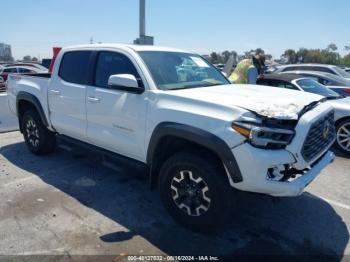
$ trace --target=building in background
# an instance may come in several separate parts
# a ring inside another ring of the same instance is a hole
[[[3,43],[0,43],[0,61],[12,61],[13,59],[12,55],[11,46],[7,44]]]

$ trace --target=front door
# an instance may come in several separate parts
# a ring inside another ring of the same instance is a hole
[[[109,51],[101,51],[97,56],[95,75],[93,83],[88,87],[87,94],[87,135],[89,142],[95,145],[126,156],[142,161],[145,159],[144,143],[147,105],[147,91],[142,94],[137,94],[113,89],[108,86],[108,80],[111,75],[118,74],[133,74],[139,81],[139,85],[143,85],[138,72],[131,60],[125,55],[121,53]]]

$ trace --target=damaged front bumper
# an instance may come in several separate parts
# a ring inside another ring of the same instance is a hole
[[[255,148],[246,143],[233,149],[232,150],[240,169],[243,179],[243,181],[239,183],[234,183],[230,181],[231,186],[237,189],[245,191],[265,194],[277,197],[291,197],[300,195],[303,191],[321,172],[325,168],[336,158],[332,152],[328,151],[311,166],[299,171],[299,173],[292,176],[295,179],[283,179],[283,176],[279,181],[271,178],[270,169],[280,169],[280,174],[284,173],[283,167],[288,166],[293,166],[296,161],[293,155],[288,150],[267,150]]]

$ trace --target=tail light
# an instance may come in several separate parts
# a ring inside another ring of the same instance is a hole
[[[348,94],[350,94],[350,88],[346,88],[348,89],[343,89],[344,92]]]

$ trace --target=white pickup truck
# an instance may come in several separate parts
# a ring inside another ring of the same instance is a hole
[[[103,153],[130,160],[147,168],[152,188],[158,187],[164,206],[178,222],[193,229],[204,230],[220,224],[229,217],[231,208],[237,199],[237,190],[260,193],[275,196],[299,196],[304,189],[335,157],[329,150],[335,139],[333,108],[320,96],[266,87],[247,85],[233,85],[213,66],[196,54],[169,48],[111,44],[101,44],[64,48],[57,58],[52,74],[26,75],[10,75],[8,82],[9,108],[18,116],[20,128],[29,150],[36,154],[46,154],[53,151],[58,137],[84,145]]]

